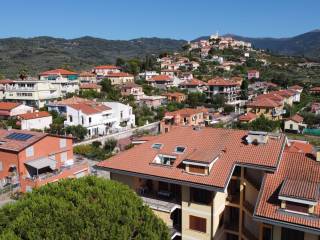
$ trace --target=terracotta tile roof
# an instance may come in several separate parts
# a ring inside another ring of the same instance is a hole
[[[101,66],[96,66],[95,69],[121,69],[121,67],[113,65],[99,65]]]
[[[283,104],[281,103],[268,98],[260,98],[262,99],[257,99],[252,101],[248,103],[247,104],[248,107],[265,107],[270,108],[279,107]]]
[[[0,129],[0,142],[1,142],[0,146],[0,150],[5,150],[18,152],[29,146],[48,135],[47,133],[37,132],[28,131],[24,130],[15,130],[17,129],[8,130]],[[31,134],[30,135],[32,136],[28,139],[23,141],[5,138],[9,135],[13,133]]]
[[[293,227],[293,223],[296,227],[304,227],[314,231],[320,232],[320,220],[319,216],[320,212],[320,204],[318,203],[315,208],[315,213],[316,217],[308,216],[297,214],[289,214],[280,209],[279,192],[283,182],[287,180],[294,182],[300,182],[299,186],[293,187],[290,183],[289,192],[294,192],[297,196],[313,196],[314,192],[312,190],[315,184],[320,184],[320,162],[315,161],[315,159],[309,157],[304,153],[296,153],[285,151],[282,159],[276,172],[274,173],[267,173],[265,176],[258,200],[254,215],[263,219],[278,221],[282,223],[290,223],[291,227]],[[311,186],[306,189],[300,187],[300,185],[306,185],[306,184]]]
[[[9,102],[0,102],[0,110],[9,111],[15,108],[16,108],[16,107],[21,105],[21,103]]]
[[[43,72],[39,74],[40,76],[53,75],[77,75],[77,73],[75,72],[70,71],[63,69],[54,69],[56,70],[51,70]]]
[[[300,141],[290,141],[289,144],[290,145],[286,147],[286,151],[291,152],[299,152],[313,154],[315,151],[313,145],[310,144],[306,142]]]
[[[300,180],[289,179],[285,179],[280,190],[279,195],[285,197],[301,199],[314,201],[318,201],[319,197],[319,187],[320,183],[318,182],[311,182]]]
[[[254,100],[267,99],[267,98],[273,100],[273,101],[277,101],[279,102],[284,101],[284,97],[274,92],[271,93],[263,94],[257,96]]]
[[[303,90],[303,87],[298,85],[294,85],[290,87],[289,88],[289,89],[298,90]]]
[[[101,86],[95,83],[84,83],[80,84],[80,89],[101,89]]]
[[[208,81],[208,85],[211,86],[239,86],[239,83],[229,80],[226,80],[222,78],[218,77],[213,79],[212,79]]]
[[[27,113],[19,115],[20,118],[24,120],[27,120],[39,118],[47,117],[51,116],[49,112],[43,111],[39,112],[37,112]]]
[[[82,72],[78,75],[81,77],[95,77],[95,74],[91,73],[92,72],[84,71],[86,72]]]
[[[257,166],[268,169],[273,170],[277,167],[285,141],[285,136],[281,134],[279,138],[269,138],[268,143],[259,145],[248,145],[243,142],[243,138],[247,135],[247,131],[239,130],[211,128],[202,128],[199,130],[195,130],[191,127],[176,127],[169,132],[158,136],[151,140],[127,151],[119,154],[98,164],[99,167],[106,168],[111,171],[120,171],[129,174],[139,174],[160,177],[165,179],[178,181],[183,184],[192,183],[222,191],[226,186],[230,178],[236,164],[240,164],[252,166]],[[186,173],[181,166],[183,160],[196,151],[202,154],[201,159],[206,160],[212,158],[219,153],[220,157],[216,161],[212,167],[209,175],[201,176]],[[172,167],[167,167],[151,164],[156,155],[160,153],[168,153],[177,157]],[[186,151],[181,154],[174,154],[174,150],[176,146],[184,146]],[[152,146],[155,143],[162,143],[163,147],[159,150],[153,149]]]
[[[90,103],[94,103],[94,101],[84,98],[80,98],[80,97],[73,96],[73,97],[61,100],[62,101],[56,101],[52,103],[49,104],[52,105],[60,105],[62,106],[70,104],[74,104],[87,102]]]
[[[319,92],[320,92],[320,87],[314,87],[310,89],[310,91]]]
[[[83,103],[72,104],[68,104],[68,106],[74,109],[82,112],[88,115],[96,114],[101,113],[105,111],[110,110],[111,108],[102,104],[94,102],[92,103],[87,103],[83,102]]]
[[[292,116],[288,119],[291,120],[297,123],[303,123],[304,119],[301,115],[297,114],[296,114]]]
[[[5,84],[3,85],[7,84],[14,83],[14,81],[9,79],[4,79],[0,80],[0,85],[2,85]]]
[[[167,112],[166,111],[165,116],[175,116],[179,115],[184,117],[188,117],[194,115],[194,114],[203,113],[207,113],[208,111],[208,109],[206,108],[182,108],[184,109],[180,109],[172,112]]]
[[[198,79],[194,78],[192,80],[188,81],[186,81],[180,84],[180,85],[185,86],[206,86],[207,84],[207,83]]]
[[[239,121],[246,121],[244,122],[248,121],[251,121],[257,118],[257,115],[251,112],[246,113],[244,114],[239,117]]]
[[[260,72],[258,70],[254,69],[250,70],[248,70],[248,73],[255,73]]]
[[[105,76],[108,77],[114,77],[112,78],[119,77],[135,77],[131,74],[123,72],[118,72],[120,73],[109,73]]]
[[[166,75],[158,75],[154,76],[148,80],[146,81],[172,81],[172,78],[170,76]]]
[[[276,94],[281,96],[285,98],[288,98],[295,95],[296,93],[296,91],[292,90],[277,90],[279,91],[274,91],[270,93],[272,94]]]
[[[177,97],[182,96],[180,97],[187,96],[183,93],[177,92],[170,92],[163,94],[164,96],[171,97]]]

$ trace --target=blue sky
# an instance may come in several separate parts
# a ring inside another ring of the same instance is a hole
[[[87,35],[110,39],[129,39],[141,37],[166,37],[190,40],[203,35],[208,35],[217,31],[222,34],[227,33],[232,33],[245,36],[260,37],[284,37],[296,35],[301,33],[320,28],[320,0],[315,0],[3,0],[0,6],[0,38],[16,36],[20,37],[47,36],[73,38]]]

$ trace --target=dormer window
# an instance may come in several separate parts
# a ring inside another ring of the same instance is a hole
[[[162,148],[163,144],[159,143],[154,143],[152,146],[153,149],[157,149],[158,150]]]
[[[153,163],[158,164],[164,165],[171,166],[173,165],[176,159],[176,157],[174,156],[162,154],[158,154],[153,161]]]
[[[283,183],[279,193],[279,200],[281,200],[281,207],[284,211],[296,213],[301,214],[314,214],[315,206],[317,205],[319,196],[319,184],[314,182],[309,182],[301,180],[296,180],[286,179]]]
[[[175,147],[175,148],[174,152],[177,153],[184,153],[184,152],[186,148],[182,146],[179,146]]]

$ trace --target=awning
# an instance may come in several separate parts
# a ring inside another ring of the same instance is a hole
[[[48,158],[42,158],[34,160],[33,160],[25,163],[25,164],[37,169],[41,169],[46,167],[50,167],[52,170],[56,169],[56,161]]]

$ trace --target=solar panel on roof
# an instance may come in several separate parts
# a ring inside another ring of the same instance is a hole
[[[34,135],[22,133],[12,133],[7,136],[5,137],[8,139],[23,141],[25,141],[32,137]]]

